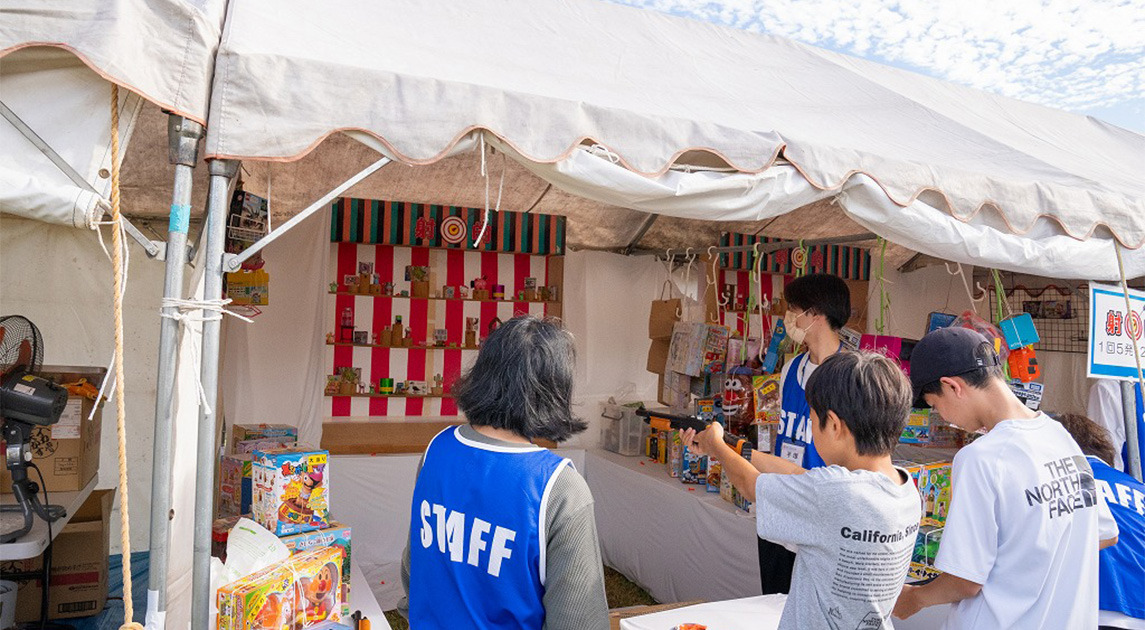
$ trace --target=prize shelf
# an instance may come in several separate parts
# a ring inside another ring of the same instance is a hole
[[[328,343],[328,341],[326,345],[335,346],[348,346],[357,347],[380,348],[385,348],[397,350],[435,350],[439,351],[450,350],[473,351],[474,352],[479,350],[479,348],[453,347],[421,346],[413,346],[409,347],[401,346],[391,346],[379,344],[360,344],[341,342]]]
[[[449,394],[436,395],[430,394],[421,395],[403,394],[356,394],[324,394],[325,397],[353,397],[376,398],[406,398],[421,399],[440,398],[444,399],[453,397]]]
[[[395,295],[371,294],[364,294],[346,291],[328,291],[327,293],[331,295],[348,295],[358,297],[387,298],[394,299],[419,299],[435,301],[473,302],[494,303],[528,303],[551,304],[560,304],[560,301],[554,301],[502,299],[449,298],[435,297],[419,297]]]

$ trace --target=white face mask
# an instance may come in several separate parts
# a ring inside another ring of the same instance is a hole
[[[799,328],[796,324],[798,317],[808,312],[806,311],[795,313],[789,310],[784,317],[784,322],[787,334],[797,346],[803,344],[808,333],[815,323],[814,321],[805,329]]]

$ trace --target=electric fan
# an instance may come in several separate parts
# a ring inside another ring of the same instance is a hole
[[[34,428],[52,425],[58,421],[67,403],[68,393],[66,389],[37,375],[43,359],[42,337],[34,324],[25,317],[14,315],[0,317],[0,418],[5,446],[5,464],[12,477],[12,488],[17,505],[3,506],[4,511],[22,512],[24,517],[23,528],[0,535],[0,543],[8,543],[24,535],[31,529],[34,515],[50,523],[66,515],[60,506],[45,506],[38,500],[39,486],[28,478],[27,471],[32,458],[30,443]]]

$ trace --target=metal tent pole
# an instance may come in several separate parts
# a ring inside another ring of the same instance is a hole
[[[1125,471],[1139,481],[1142,481],[1142,463],[1139,445],[1137,414],[1141,413],[1136,408],[1136,399],[1134,381],[1120,381],[1122,400],[1123,420],[1125,424],[1126,445],[1127,455],[1125,462]]]
[[[175,382],[176,351],[179,323],[165,316],[161,321],[153,452],[149,568],[148,617],[157,612],[156,620],[160,627],[166,610],[166,591],[171,503],[172,399]],[[169,161],[175,165],[175,176],[165,260],[164,298],[181,298],[186,265],[187,241],[191,205],[192,177],[204,128],[198,123],[179,116],[169,115],[168,124]],[[174,314],[177,309],[164,307],[163,314]]]
[[[216,446],[216,429],[221,313],[203,322],[200,379],[205,397],[205,405],[200,408],[198,432],[196,489],[195,493],[191,628],[208,628],[213,594],[210,588],[210,576],[212,508]],[[209,164],[210,182],[207,208],[204,295],[205,300],[220,300],[222,293],[224,243],[230,179],[236,175],[239,162],[231,160],[211,160]]]

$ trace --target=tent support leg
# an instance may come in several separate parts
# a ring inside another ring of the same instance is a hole
[[[233,272],[238,270],[242,263],[260,251],[283,234],[315,212],[324,208],[351,187],[391,162],[389,158],[383,157],[364,169],[329,192],[321,198],[239,254],[227,257],[223,269],[227,272]]]
[[[207,404],[200,408],[198,431],[196,489],[195,494],[191,628],[206,628],[210,623],[212,594],[210,587],[211,536],[213,509],[214,470],[216,450],[216,429],[221,316],[204,321],[202,326],[201,369],[200,378]],[[232,160],[211,160],[209,164],[210,178],[207,209],[204,281],[204,299],[212,300],[222,296],[223,260],[229,185],[237,173],[239,162]]]
[[[1136,395],[1132,381],[1123,381],[1121,385],[1123,416],[1125,427],[1127,458],[1125,462],[1125,471],[1139,481],[1143,481],[1142,464],[1138,431],[1138,414],[1144,411],[1136,409]],[[1121,254],[1121,246],[1115,238],[1113,242],[1120,278],[1120,285],[1125,299],[1127,323],[1133,312],[1126,275]],[[1129,334],[1134,355],[1137,375],[1137,383],[1145,391],[1145,373],[1142,368],[1141,356],[1136,335]]]
[[[166,606],[166,591],[171,500],[172,400],[175,382],[175,360],[179,323],[172,319],[162,317],[161,322],[154,436],[151,499],[148,609],[148,627],[162,627]],[[182,298],[183,278],[185,272],[193,171],[204,130],[198,123],[173,115],[169,117],[168,132],[170,161],[175,164],[175,177],[166,254],[164,298]],[[175,313],[175,308],[164,308],[164,313]],[[158,613],[152,625],[151,611]]]

